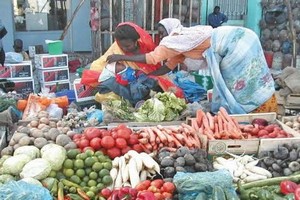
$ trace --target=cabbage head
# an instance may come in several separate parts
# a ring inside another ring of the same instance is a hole
[[[31,159],[28,155],[22,154],[14,156],[13,156],[6,159],[4,162],[2,166],[3,170],[4,173],[14,175],[19,175],[23,168]]]
[[[48,161],[49,161],[52,170],[53,170],[57,171],[61,169],[64,161],[66,158],[66,151],[64,147],[54,144],[46,144],[41,150],[41,152],[42,158]]]
[[[29,156],[30,156],[30,157],[32,160],[36,158],[40,157],[40,151],[37,147],[33,146],[22,146],[18,148],[14,151],[14,155],[25,154]]]
[[[27,163],[23,168],[22,172],[20,173],[20,177],[22,178],[26,178],[30,177],[39,180],[41,180],[45,178],[50,174],[51,168],[49,161],[48,161],[45,159],[41,158],[37,158]]]

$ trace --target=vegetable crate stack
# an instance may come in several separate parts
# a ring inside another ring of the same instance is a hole
[[[32,62],[30,61],[24,61],[20,63],[5,63],[3,67],[2,65],[0,68],[0,78],[3,78],[11,81],[15,83],[15,91],[18,93],[26,95],[31,93],[34,92],[34,83],[32,67]]]
[[[97,93],[97,90],[93,87],[85,85],[84,86],[81,82],[81,79],[75,79],[73,83],[73,85],[75,93],[76,102],[84,102],[93,101],[96,93]]]
[[[37,67],[38,78],[41,88],[48,88],[50,92],[54,93],[65,90],[69,90],[70,88],[69,74],[68,61],[68,55],[66,54],[55,55],[43,54],[36,54],[34,59],[35,65],[36,69]]]

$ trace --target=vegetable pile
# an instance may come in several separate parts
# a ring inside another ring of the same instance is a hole
[[[82,151],[86,148],[91,148],[94,150],[99,150],[105,153],[112,159],[125,154],[130,150],[133,149],[138,152],[143,152],[142,148],[138,140],[138,135],[133,133],[131,129],[127,127],[123,124],[116,127],[109,130],[103,129],[94,128],[92,127],[86,128],[82,134],[77,134],[73,136],[73,140],[78,146]]]
[[[164,147],[177,148],[182,146],[186,146],[190,148],[204,148],[205,146],[200,140],[197,132],[190,126],[186,124],[182,123],[181,125],[177,126],[172,126],[164,127],[160,125],[149,127],[143,128],[137,132],[139,139],[140,144],[145,152],[149,153],[160,149]]]
[[[15,150],[22,146],[32,145],[40,149],[46,145],[50,143],[54,143],[59,145],[67,149],[72,149],[77,148],[76,144],[72,140],[70,137],[73,133],[69,127],[61,127],[59,123],[52,119],[48,118],[48,112],[42,111],[37,114],[37,119],[33,120],[26,126],[19,126],[13,135],[9,143],[9,145],[2,150],[1,155],[12,155]]]
[[[297,130],[299,134],[300,132],[300,116],[291,116],[289,117],[284,117],[283,122],[285,124],[291,128],[293,128],[296,132]]]
[[[238,182],[239,181],[242,183],[252,182],[254,181],[266,179],[272,177],[272,174],[267,170],[263,168],[256,166],[260,160],[256,159],[255,160],[252,156],[246,155],[242,156],[238,156],[231,154],[233,158],[226,159],[222,157],[217,157],[213,163],[214,170],[215,169],[225,169],[229,171],[232,177],[234,182]]]
[[[112,188],[118,188],[122,186],[136,187],[140,182],[152,177],[153,176],[160,173],[160,168],[158,164],[150,155],[143,152],[139,153],[133,150],[129,150],[124,156],[117,157],[112,161],[113,166],[112,171],[111,169],[110,174],[113,180]]]
[[[300,170],[300,159],[299,155],[300,145],[296,143],[291,145],[289,144],[284,144],[277,147],[274,151],[262,152],[260,153],[259,158],[260,159],[259,166],[260,166],[266,169],[272,173],[273,177],[284,176],[288,176]]]
[[[171,151],[166,148],[161,149],[158,154],[158,162],[161,167],[161,174],[162,174],[164,178],[168,178],[172,179],[176,173],[177,172],[201,172],[210,171],[212,170],[212,166],[211,162],[207,159],[207,154],[205,150],[199,149],[193,149],[191,150],[186,147],[181,147],[175,151]]]

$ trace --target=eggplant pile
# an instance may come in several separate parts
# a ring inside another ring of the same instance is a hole
[[[268,151],[260,153],[259,157],[261,161],[257,164],[261,167],[266,169],[271,172],[273,177],[284,176],[288,176],[300,170],[300,144],[294,143],[296,144],[286,144],[280,145],[273,151]]]

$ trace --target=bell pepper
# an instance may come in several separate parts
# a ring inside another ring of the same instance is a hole
[[[286,195],[290,193],[294,193],[294,192],[298,186],[295,182],[287,180],[283,181],[280,184],[280,189],[281,193]]]
[[[138,191],[137,199],[144,200],[156,200],[156,199],[153,193],[149,191],[140,191],[139,193]]]

